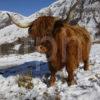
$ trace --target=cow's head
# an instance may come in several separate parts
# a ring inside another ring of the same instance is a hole
[[[28,32],[29,36],[33,37],[31,38],[42,37],[46,35],[50,35],[52,33],[54,26],[55,21],[59,20],[59,18],[58,17],[48,16],[43,16],[39,17],[36,19],[32,21],[27,20],[25,21],[26,20],[18,21],[17,18],[16,20],[14,16],[9,14],[8,12],[7,14],[14,24],[18,26],[19,27],[24,28],[28,28]]]

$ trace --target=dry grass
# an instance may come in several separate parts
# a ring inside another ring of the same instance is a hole
[[[23,87],[27,89],[32,89],[33,88],[32,77],[32,72],[30,71],[26,72],[28,73],[24,73],[20,74],[17,80],[18,85],[19,87]]]

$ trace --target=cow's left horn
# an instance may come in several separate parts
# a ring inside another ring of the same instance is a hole
[[[31,27],[32,21],[30,23],[28,19],[28,21],[23,21],[25,20],[18,21],[18,20],[13,17],[15,16],[13,16],[8,13],[7,14],[14,24],[19,27],[24,28],[28,28],[30,25]]]

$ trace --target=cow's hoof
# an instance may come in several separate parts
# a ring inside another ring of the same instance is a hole
[[[74,80],[70,81],[67,80],[68,87],[69,86],[77,84],[78,83]]]
[[[54,86],[55,84],[55,82],[50,82],[50,86]]]

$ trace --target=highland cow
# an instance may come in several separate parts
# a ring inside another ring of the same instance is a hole
[[[29,24],[29,22],[26,26],[25,23],[23,26],[21,23],[17,22],[9,15],[14,23],[18,26],[19,26],[24,28],[29,27],[28,31],[30,36],[34,38],[32,39],[36,39],[35,43],[36,49],[37,51],[42,53],[46,53],[48,59],[49,67],[49,68],[51,72],[50,84],[53,85],[54,85],[55,81],[55,75],[57,71],[63,68],[63,66],[65,66],[68,73],[68,77],[67,79],[68,85],[71,85],[75,83],[74,74],[75,69],[77,69],[79,65],[79,64],[82,60],[84,64],[84,70],[88,70],[89,68],[89,55],[91,46],[91,42],[90,35],[85,28],[83,28],[77,25],[73,26],[72,26],[68,24],[63,20],[60,20],[54,17],[48,16],[43,16],[36,19],[36,20]]]
[[[84,63],[84,70],[88,70],[89,66],[88,62],[89,60],[89,55],[91,44],[89,33],[87,33],[87,31],[85,29],[78,26],[71,26],[66,24],[62,24],[64,25],[60,27],[55,27],[54,32],[53,31],[52,35],[42,38],[43,39],[38,41],[36,45],[36,51],[40,52],[41,53],[46,53],[48,60],[49,64],[49,68],[51,72],[51,75],[50,84],[54,86],[55,78],[56,80],[55,75],[57,71],[62,69],[65,65],[68,73],[68,76],[67,81],[68,85],[71,85],[75,83],[74,76],[74,72],[78,67],[80,62],[83,61]],[[53,43],[52,41],[53,39]]]

